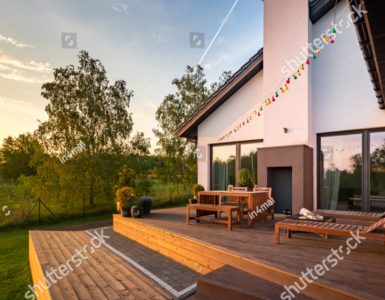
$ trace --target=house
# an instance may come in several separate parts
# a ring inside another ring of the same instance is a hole
[[[332,0],[264,0],[264,28],[263,47],[245,64],[203,105],[178,128],[177,135],[196,140],[200,153],[198,160],[198,182],[208,189],[226,189],[229,184],[239,185],[238,171],[242,168],[249,168],[254,182],[260,186],[272,186],[278,213],[288,209],[296,213],[301,207],[373,211],[385,209],[385,92],[385,23],[380,15],[385,9],[385,1],[375,0],[336,1]]]

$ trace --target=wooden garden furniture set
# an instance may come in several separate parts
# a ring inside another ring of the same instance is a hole
[[[235,190],[233,191],[203,191],[198,193],[198,204],[189,204],[186,208],[186,220],[188,225],[191,219],[197,220],[198,222],[203,219],[214,222],[224,223],[228,224],[228,230],[232,229],[233,220],[232,213],[237,211],[237,221],[240,225],[246,214],[249,227],[257,220],[267,220],[268,213],[266,212],[260,213],[259,216],[254,218],[250,217],[248,213],[256,209],[257,206],[260,206],[268,200],[268,193],[265,191],[253,191],[249,192],[246,190]],[[223,212],[227,214],[227,221],[224,221],[219,218]],[[196,216],[191,216],[190,210],[196,210]],[[214,215],[215,218],[203,218],[210,215]],[[226,196],[227,201],[223,201]]]

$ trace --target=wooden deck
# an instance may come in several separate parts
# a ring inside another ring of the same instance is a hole
[[[189,225],[185,225],[185,209],[181,208],[160,210],[152,212],[150,216],[142,219],[126,219],[114,215],[114,229],[122,234],[131,238],[144,245],[153,249],[205,274],[226,264],[243,270],[269,280],[282,286],[292,284],[301,277],[301,272],[313,267],[331,254],[331,250],[345,244],[345,239],[331,238],[326,240],[319,236],[311,234],[293,234],[293,239],[282,238],[282,245],[274,245],[274,221],[269,220],[267,224],[258,221],[253,228],[236,228],[229,233],[223,225],[202,222],[198,224],[193,222]],[[365,241],[354,250],[323,276],[315,281],[304,291],[305,295],[318,299],[385,299],[385,247],[381,242]]]
[[[60,279],[56,277],[57,283],[50,284],[46,282],[44,283],[51,288],[47,289],[34,288],[39,295],[38,299],[61,299],[65,300],[78,299],[171,299],[170,295],[142,275],[136,270],[128,265],[126,262],[103,247],[101,247],[92,252],[88,253],[88,258],[82,261],[80,266],[76,267],[72,264],[74,271]],[[68,261],[76,253],[76,249],[81,249],[85,245],[90,244],[90,236],[81,231],[72,232],[60,231],[32,231],[30,234],[30,260],[34,284],[40,282],[44,282],[43,276],[43,272],[50,271],[52,267],[57,268],[61,265],[68,265]]]

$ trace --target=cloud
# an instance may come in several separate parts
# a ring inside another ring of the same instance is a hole
[[[49,75],[52,73],[51,65],[49,63],[37,62],[32,60],[28,62],[24,62],[17,59],[6,54],[0,50],[0,77],[10,80],[19,81],[27,83],[43,83],[50,79]]]
[[[3,52],[0,49],[0,64],[9,66],[20,69],[26,70],[43,73],[50,73],[52,70],[49,63],[42,63],[36,62],[32,60],[28,63],[21,62],[21,61],[17,59],[7,55]]]
[[[128,5],[126,4],[121,3],[117,3],[112,6],[112,9],[117,12],[122,13],[129,15],[130,13],[128,9]]]
[[[228,54],[223,53],[219,55],[214,62],[208,63],[203,66],[205,70],[210,70],[217,66],[222,64],[226,62],[231,58]]]
[[[15,39],[11,37],[7,37],[0,34],[0,42],[4,42],[8,44],[10,44],[18,48],[35,48],[31,45],[20,42]]]

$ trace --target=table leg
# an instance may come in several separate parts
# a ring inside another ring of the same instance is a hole
[[[228,230],[231,231],[232,229],[232,210],[230,210],[227,212],[228,216]]]
[[[242,220],[241,211],[239,208],[237,211],[237,215],[239,226],[239,228],[242,228]]]

